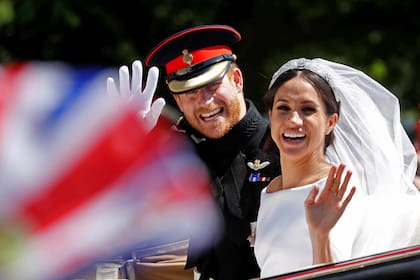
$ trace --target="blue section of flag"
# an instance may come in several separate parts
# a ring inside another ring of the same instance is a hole
[[[102,69],[98,67],[92,67],[84,69],[71,69],[69,77],[68,77],[72,82],[69,88],[61,88],[62,91],[64,91],[63,97],[52,111],[48,112],[42,124],[41,131],[46,134],[55,124],[59,122],[61,118],[65,117],[67,114],[71,114],[71,110],[74,105],[79,101],[84,94],[91,94],[91,92],[85,90],[96,77],[96,76]]]

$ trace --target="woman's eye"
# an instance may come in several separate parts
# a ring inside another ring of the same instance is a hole
[[[302,108],[302,111],[306,113],[311,113],[316,112],[316,108],[312,107],[306,107]]]
[[[289,109],[289,107],[284,105],[280,105],[276,107],[277,110],[284,111],[288,111]]]

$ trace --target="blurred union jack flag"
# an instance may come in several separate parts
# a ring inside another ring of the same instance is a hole
[[[168,129],[165,124],[160,124],[150,133],[146,134],[134,108],[125,103],[117,103],[106,96],[106,77],[116,74],[115,69],[96,67],[74,67],[58,62],[25,62],[0,66],[0,248],[0,279],[25,279],[29,280],[66,279],[82,268],[99,260],[128,252],[134,248],[151,246],[191,235],[201,236],[203,249],[215,236],[220,222],[208,188],[208,178],[204,167],[192,151],[190,146]]]

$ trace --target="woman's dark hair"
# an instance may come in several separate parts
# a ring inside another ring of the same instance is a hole
[[[309,70],[305,69],[291,69],[281,74],[270,88],[266,93],[263,98],[263,100],[267,110],[272,110],[275,95],[277,91],[284,83],[293,78],[299,76],[311,84],[317,92],[325,105],[326,112],[329,116],[335,113],[339,114],[340,106],[339,102],[336,99],[333,91],[328,82],[324,80],[321,76]],[[334,132],[332,131],[325,139],[325,148],[332,144],[334,140]]]

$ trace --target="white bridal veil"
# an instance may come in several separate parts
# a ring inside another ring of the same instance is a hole
[[[341,106],[339,120],[334,130],[335,138],[334,145],[327,148],[327,158],[334,164],[345,163],[348,168],[353,171],[353,178],[359,190],[366,194],[373,194],[378,192],[419,193],[413,183],[417,165],[416,152],[400,121],[400,110],[398,98],[377,82],[362,72],[351,67],[319,58],[311,59],[300,58],[292,60],[283,65],[273,76],[270,84],[270,88],[280,75],[289,69],[307,69],[318,74],[328,82]]]

